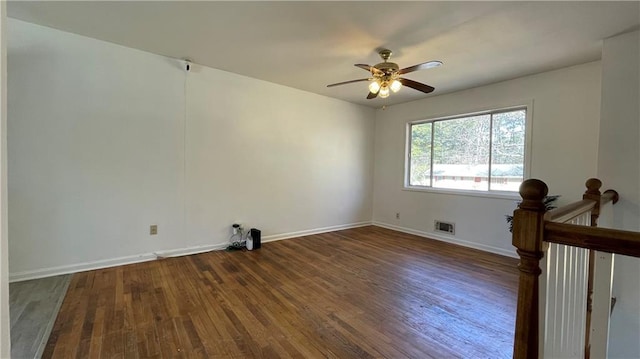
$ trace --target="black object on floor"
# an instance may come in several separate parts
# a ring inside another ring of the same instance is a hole
[[[250,233],[251,236],[253,240],[253,248],[255,249],[259,249],[261,246],[261,231],[255,228],[251,228]]]

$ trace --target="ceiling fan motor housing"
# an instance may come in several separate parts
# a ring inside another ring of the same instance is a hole
[[[392,54],[392,51],[387,49],[383,49],[378,52],[380,56],[384,61],[375,65],[374,68],[383,72],[387,76],[389,76],[395,72],[399,71],[399,66],[395,63],[391,62],[387,62],[390,58]],[[376,71],[372,69],[372,73],[375,77]]]
[[[399,71],[399,67],[396,63],[388,62],[384,62],[377,64],[373,67],[379,70],[384,72],[386,75],[390,75],[395,72]]]

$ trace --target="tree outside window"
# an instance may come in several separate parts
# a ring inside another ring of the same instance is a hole
[[[516,192],[524,178],[526,115],[526,108],[504,111],[495,111],[479,114],[458,116],[453,118],[434,120],[410,124],[409,137],[408,186],[480,191],[503,191]]]

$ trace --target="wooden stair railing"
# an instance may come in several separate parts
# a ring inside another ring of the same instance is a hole
[[[544,182],[536,179],[530,179],[523,182],[519,189],[522,200],[518,207],[514,212],[513,227],[513,245],[517,248],[517,252],[520,257],[518,268],[520,272],[519,280],[514,348],[514,359],[537,359],[539,348],[539,278],[541,271],[539,263],[543,256],[543,243],[545,207],[543,200],[548,193],[548,188]]]
[[[586,184],[587,189],[582,200],[546,213],[543,201],[548,192],[548,188],[544,182],[536,179],[530,179],[523,182],[520,188],[522,201],[514,212],[513,229],[513,243],[521,260],[518,266],[520,272],[513,358],[536,359],[540,357],[539,309],[540,261],[543,257],[549,242],[589,249],[589,283],[587,287],[587,331],[585,335],[585,358],[589,357],[590,300],[593,290],[593,251],[599,251],[640,257],[640,233],[595,227],[600,213],[600,206],[610,201],[617,202],[618,194],[611,189],[600,194],[601,182],[597,179],[589,179]],[[591,215],[591,227],[562,223],[590,211]]]

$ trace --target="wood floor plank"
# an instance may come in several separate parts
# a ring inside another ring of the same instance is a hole
[[[302,237],[264,244],[260,250],[230,252],[218,251],[75,274],[43,356],[49,358],[87,357],[166,358],[182,357],[223,358],[429,358],[511,357],[517,286],[517,260],[372,226]]]

